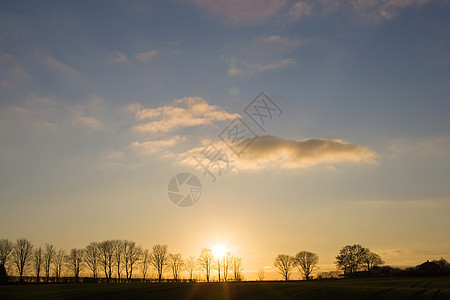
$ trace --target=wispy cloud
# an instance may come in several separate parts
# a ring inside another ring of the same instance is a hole
[[[108,60],[114,63],[128,63],[129,61],[126,55],[123,53],[119,51],[114,51],[108,54]]]
[[[158,55],[158,51],[156,50],[150,50],[150,51],[139,53],[134,56],[139,60],[143,62],[147,62],[151,60],[151,59],[157,55]]]
[[[223,50],[222,60],[228,63],[230,66],[227,73],[229,77],[244,76],[251,76],[266,71],[284,68],[296,64],[296,60],[290,57],[291,54],[302,46],[303,42],[297,39],[285,37],[278,35],[270,35],[268,36],[261,36],[249,41],[240,42],[236,44],[228,44]],[[232,57],[229,53],[233,53]]]
[[[166,133],[181,128],[188,127],[212,125],[218,121],[224,121],[231,120],[241,115],[237,114],[232,114],[217,106],[208,104],[205,99],[197,97],[185,97],[187,98],[175,99],[170,105],[153,108],[143,108],[138,104],[130,105],[129,109],[134,112],[135,116],[138,121],[147,121],[133,127],[134,131],[145,133],[156,133],[161,132]]]
[[[218,16],[227,23],[232,24],[252,24],[265,21],[273,17],[286,5],[287,1],[285,0],[231,0],[227,1],[205,0],[191,0],[194,4]]]
[[[177,135],[173,137],[168,139],[162,140],[156,140],[141,142],[136,141],[131,144],[130,146],[133,150],[137,151],[142,154],[151,155],[158,153],[165,149],[170,148],[180,143],[181,142],[185,142],[187,141],[187,137]]]

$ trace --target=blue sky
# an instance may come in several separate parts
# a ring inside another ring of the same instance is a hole
[[[277,253],[309,250],[320,254],[323,271],[331,268],[339,248],[349,243],[361,243],[379,252],[389,265],[419,264],[424,260],[450,255],[450,242],[443,239],[450,229],[445,212],[449,212],[450,129],[450,46],[449,1],[439,0],[276,1],[272,0],[190,1],[3,1],[0,5],[0,166],[1,235],[11,239],[24,235],[38,245],[49,241],[62,248],[81,247],[93,240],[128,237],[147,247],[163,242],[187,255],[198,255],[200,248],[220,241],[242,257],[250,279],[261,266],[270,266]],[[213,183],[185,159],[209,140],[220,144],[218,133],[263,90],[282,107],[284,114],[269,124],[263,138],[235,161],[233,170]],[[173,206],[165,193],[169,179],[182,170],[196,174],[205,186],[201,200],[194,207],[183,209]],[[306,139],[317,139],[320,148],[309,148]],[[184,224],[192,224],[193,230],[179,233]],[[267,231],[274,240],[269,244],[263,237]],[[55,223],[66,224],[64,233]],[[344,146],[345,153],[335,150]]]

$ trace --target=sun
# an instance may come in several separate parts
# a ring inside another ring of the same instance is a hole
[[[222,245],[216,245],[213,249],[213,253],[214,257],[218,259],[222,259],[226,254],[227,253],[227,249]]]

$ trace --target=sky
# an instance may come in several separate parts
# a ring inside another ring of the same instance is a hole
[[[0,2],[0,237],[12,240],[25,236],[36,246],[51,242],[58,248],[80,248],[92,241],[127,238],[149,249],[155,244],[168,244],[169,252],[198,257],[201,248],[222,245],[243,260],[245,279],[255,279],[258,269],[266,268],[266,278],[281,278],[272,267],[277,254],[294,255],[304,249],[318,254],[320,271],[335,271],[335,257],[344,245],[358,243],[379,254],[389,266],[415,266],[429,259],[450,258],[450,117],[450,2],[445,0],[293,0],[91,1],[18,1]],[[191,173],[201,181],[201,196],[195,204],[184,208],[171,203],[168,192],[169,181],[179,173]],[[236,123],[247,125],[244,148],[237,150],[226,143]],[[198,162],[214,149],[223,157],[209,169],[214,178]],[[273,110],[265,111],[264,126],[258,126],[261,116],[250,114],[263,97]]]

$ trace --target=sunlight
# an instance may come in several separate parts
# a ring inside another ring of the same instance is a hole
[[[213,253],[214,257],[219,259],[223,258],[226,254],[227,253],[227,249],[222,245],[216,245],[213,249]]]

